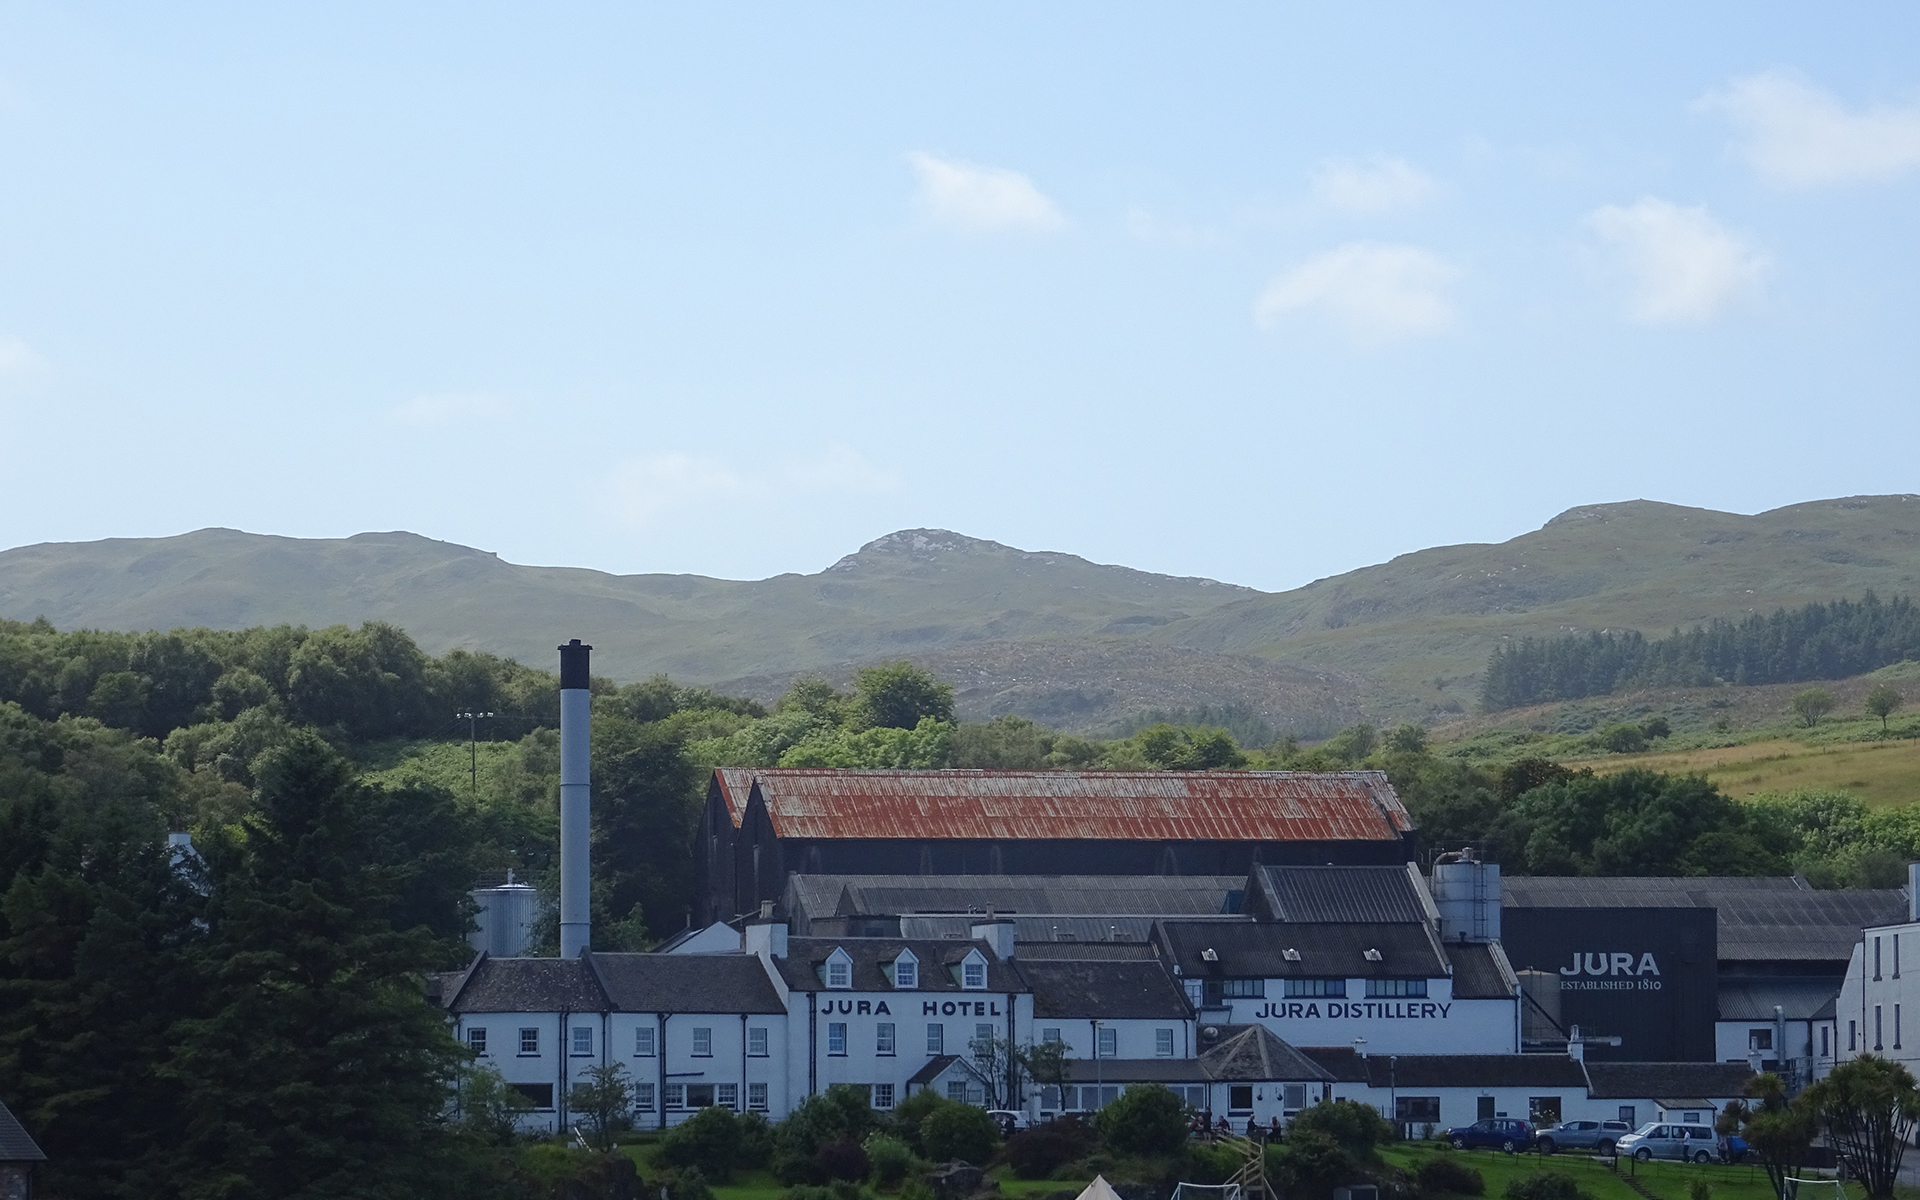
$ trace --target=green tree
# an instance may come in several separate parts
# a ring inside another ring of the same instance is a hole
[[[1118,1099],[1099,1110],[1096,1121],[1102,1140],[1123,1153],[1151,1156],[1175,1153],[1186,1144],[1188,1120],[1184,1100],[1166,1087],[1156,1084],[1136,1084],[1126,1088]]]
[[[1864,699],[1864,708],[1867,713],[1882,720],[1884,733],[1887,728],[1887,721],[1891,714],[1903,705],[1903,697],[1899,690],[1888,684],[1883,683],[1875,686],[1868,691]]]
[[[821,1146],[846,1141],[860,1143],[875,1125],[875,1117],[865,1089],[847,1084],[833,1084],[824,1093],[806,1097],[773,1130],[772,1165],[775,1176],[788,1185],[815,1182],[815,1160]]]
[[[754,1122],[764,1127],[764,1119],[757,1114],[738,1116],[730,1109],[710,1105],[670,1130],[662,1140],[656,1156],[661,1163],[678,1168],[695,1167],[710,1181],[724,1183],[730,1180],[736,1167],[753,1147],[757,1135],[744,1127]],[[763,1140],[766,1135],[762,1130],[757,1137]]]
[[[1834,697],[1825,688],[1813,687],[1798,692],[1792,697],[1791,708],[1810,728],[1816,725],[1819,719],[1835,707]]]
[[[940,1163],[957,1159],[982,1167],[991,1163],[1000,1143],[1000,1126],[987,1111],[974,1105],[948,1101],[927,1114],[920,1124],[921,1141],[929,1158]]]
[[[512,1140],[520,1117],[533,1108],[525,1095],[508,1083],[497,1069],[483,1065],[469,1065],[461,1071],[457,1099],[460,1123],[472,1136],[485,1143],[500,1145]]]
[[[1019,1069],[1039,1087],[1065,1088],[1071,1076],[1071,1058],[1065,1041],[1042,1041],[1016,1048],[1015,1055]]]
[[[1372,725],[1361,723],[1344,729],[1322,744],[1320,750],[1337,762],[1347,765],[1357,764],[1371,755],[1378,744],[1378,733]]]
[[[950,724],[954,719],[952,688],[922,668],[903,661],[863,669],[856,675],[854,696],[847,710],[847,721],[856,728],[914,729],[923,719]]]
[[[1427,749],[1428,734],[1423,726],[1409,722],[1394,726],[1386,735],[1385,746],[1390,751],[1401,754],[1424,754]]]
[[[1828,1075],[1803,1092],[1804,1100],[1817,1114],[1830,1142],[1873,1200],[1890,1199],[1904,1155],[1920,1117],[1920,1092],[1912,1075],[1903,1065],[1869,1054],[1837,1064]]]
[[[596,901],[607,921],[626,919],[638,909],[654,939],[665,937],[681,927],[693,882],[693,846],[704,799],[701,774],[686,755],[684,740],[677,732],[661,724],[639,725],[630,721],[608,720],[595,724],[593,810]]]
[[[585,1126],[588,1138],[595,1147],[603,1151],[612,1150],[615,1132],[626,1124],[631,1110],[632,1090],[624,1063],[588,1067],[585,1080],[574,1084],[568,1095],[568,1109]]]
[[[1754,1077],[1746,1085],[1746,1098],[1733,1100],[1716,1118],[1716,1129],[1720,1134],[1741,1136],[1766,1170],[1773,1195],[1787,1196],[1787,1180],[1805,1162],[1818,1126],[1818,1114],[1805,1098],[1789,1098],[1784,1080],[1769,1071]]]

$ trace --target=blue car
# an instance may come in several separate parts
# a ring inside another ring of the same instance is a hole
[[[1512,1153],[1528,1149],[1534,1140],[1534,1131],[1527,1121],[1502,1117],[1481,1119],[1468,1126],[1452,1128],[1445,1132],[1445,1138],[1455,1149],[1490,1148]]]

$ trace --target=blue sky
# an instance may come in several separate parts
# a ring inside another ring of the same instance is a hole
[[[1353,6],[885,6],[10,5],[0,8],[0,544],[170,534],[213,524],[306,537],[400,528],[491,549],[514,561],[747,577],[816,569],[890,529],[925,525],[1156,570],[1283,588],[1432,544],[1506,539],[1575,504],[1643,497],[1747,512],[1832,495],[1920,491],[1913,448],[1920,429],[1920,10],[1907,5]]]

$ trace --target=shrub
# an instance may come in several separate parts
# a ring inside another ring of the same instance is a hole
[[[1117,1100],[1101,1109],[1097,1118],[1098,1131],[1108,1144],[1120,1152],[1144,1156],[1155,1156],[1176,1153],[1186,1144],[1188,1122],[1184,1100],[1160,1084],[1129,1086]]]
[[[1201,1141],[1189,1141],[1184,1152],[1185,1163],[1183,1177],[1190,1182],[1209,1184],[1224,1183],[1240,1169],[1242,1162],[1241,1154],[1228,1145]]]
[[[910,1147],[899,1139],[883,1134],[874,1134],[867,1139],[865,1147],[875,1183],[880,1187],[891,1190],[898,1187],[912,1169],[914,1156]]]
[[[918,1155],[927,1156],[921,1136],[921,1125],[926,1117],[941,1106],[950,1102],[930,1088],[923,1088],[905,1099],[892,1110],[889,1120],[894,1135],[904,1142]]]
[[[1688,1187],[1689,1200],[1711,1200],[1712,1190],[1710,1182],[1704,1178],[1697,1178],[1690,1181]]]
[[[1358,1163],[1375,1161],[1377,1146],[1395,1139],[1395,1127],[1371,1105],[1349,1100],[1323,1100],[1301,1111],[1288,1127],[1288,1141],[1310,1132],[1324,1135]]]
[[[1086,1153],[1091,1147],[1090,1131],[1078,1121],[1056,1120],[1016,1133],[1005,1142],[1004,1157],[1022,1179],[1045,1179],[1061,1167]]]
[[[940,1162],[958,1159],[982,1167],[992,1160],[1000,1140],[999,1123],[983,1109],[959,1102],[948,1101],[927,1115],[921,1123],[921,1138],[928,1157]]]
[[[1435,1156],[1427,1159],[1419,1166],[1416,1177],[1419,1190],[1427,1195],[1442,1194],[1465,1196],[1482,1196],[1485,1191],[1485,1182],[1481,1172],[1452,1156]]]
[[[842,1180],[858,1181],[866,1179],[870,1168],[867,1152],[859,1142],[848,1138],[822,1144],[815,1153],[815,1177],[823,1181]]]
[[[714,1200],[713,1194],[706,1179],[697,1167],[690,1167],[680,1173],[670,1186],[671,1200]]]
[[[787,1185],[824,1183],[830,1177],[820,1174],[816,1160],[822,1146],[833,1142],[853,1141],[856,1147],[875,1122],[862,1090],[844,1085],[832,1085],[825,1094],[807,1097],[783,1120],[773,1127],[771,1165],[777,1180]],[[857,1178],[866,1175],[863,1167]]]
[[[1585,1195],[1570,1176],[1549,1170],[1538,1170],[1526,1175],[1511,1179],[1506,1185],[1503,1193],[1506,1200],[1586,1200]]]
[[[663,1139],[655,1158],[664,1165],[677,1168],[696,1168],[706,1179],[723,1182],[731,1178],[735,1166],[740,1163],[743,1138],[740,1126],[746,1123],[727,1108],[711,1106],[702,1109],[686,1121],[672,1128]]]

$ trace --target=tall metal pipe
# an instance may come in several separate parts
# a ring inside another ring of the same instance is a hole
[[[560,654],[561,756],[560,811],[560,862],[561,872],[559,941],[561,958],[574,959],[590,946],[590,793],[589,770],[590,720],[590,682],[589,655],[592,648],[576,638],[558,648]]]

